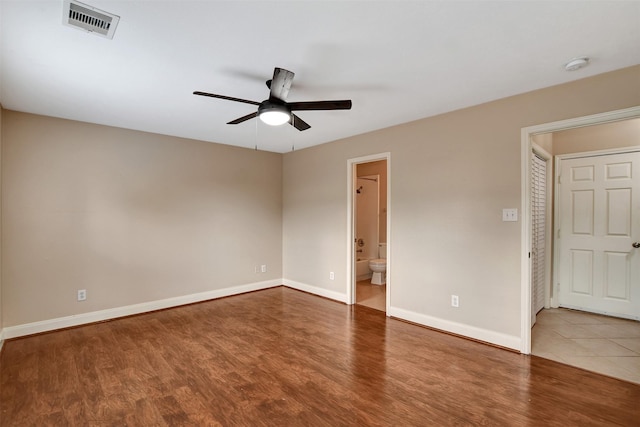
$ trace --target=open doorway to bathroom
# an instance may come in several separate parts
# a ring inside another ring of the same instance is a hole
[[[366,306],[387,313],[389,289],[389,271],[388,231],[388,160],[385,156],[378,159],[364,160],[351,164],[352,171],[351,184],[351,211],[352,215],[351,240],[351,251],[352,279],[351,288],[352,296],[351,301],[356,304]]]

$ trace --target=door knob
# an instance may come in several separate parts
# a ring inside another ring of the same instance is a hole
[[[640,248],[640,242],[636,242],[632,243],[632,246],[635,248]]]

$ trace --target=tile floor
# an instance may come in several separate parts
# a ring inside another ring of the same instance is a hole
[[[364,280],[356,282],[356,304],[365,306],[386,312],[386,285],[374,285],[370,283],[370,280]]]
[[[532,354],[538,356],[636,383],[640,383],[640,322],[566,309],[543,309],[537,316],[536,323],[532,329]]]

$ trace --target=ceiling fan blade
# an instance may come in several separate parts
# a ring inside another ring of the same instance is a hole
[[[311,126],[303,120],[296,115],[292,113],[291,116],[292,116],[290,121],[289,122],[290,124],[300,131],[308,130]]]
[[[293,78],[295,74],[292,72],[285,69],[279,68],[274,68],[274,74],[272,80],[268,81],[267,85],[270,89],[270,100],[277,99],[281,101],[285,101],[288,95],[292,82]]]
[[[254,113],[249,114],[229,122],[226,124],[238,124],[253,118],[257,117],[258,113],[256,112],[252,112]]]
[[[331,101],[321,101],[299,102],[286,103],[286,106],[292,111],[315,110],[347,110],[351,109],[352,105],[352,100],[333,100]]]
[[[193,94],[196,95],[205,96],[209,97],[222,99],[232,101],[245,103],[253,105],[260,105],[260,103],[258,102],[243,99],[231,97],[220,95],[209,93],[198,91],[194,91]]]

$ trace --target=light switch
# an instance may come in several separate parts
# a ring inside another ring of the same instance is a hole
[[[502,221],[509,222],[514,222],[518,221],[518,209],[516,208],[509,208],[507,209],[503,209],[502,214]]]

